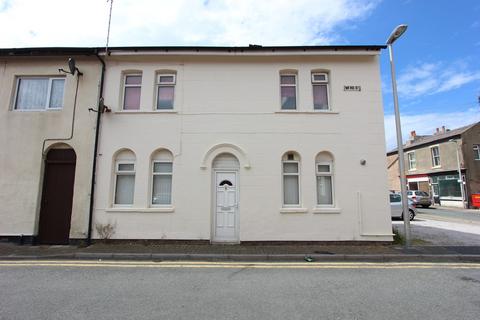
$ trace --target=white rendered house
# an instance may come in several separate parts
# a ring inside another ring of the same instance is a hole
[[[379,63],[380,46],[251,47],[170,47],[111,48],[108,55],[103,55],[106,65],[104,96],[106,104],[113,112],[103,114],[100,134],[92,227],[95,239],[104,237],[95,230],[103,226],[112,226],[114,239],[155,239],[204,240],[216,242],[275,241],[391,241],[392,237],[386,173],[384,130]]]
[[[0,175],[0,238],[17,239],[28,242],[63,244],[69,243],[73,239],[86,239],[88,232],[88,225],[95,129],[97,114],[88,110],[96,108],[98,101],[98,89],[102,71],[102,65],[95,55],[96,48],[25,48],[21,49],[0,49],[0,167],[2,171]],[[69,58],[76,58],[76,66],[81,73],[70,74],[67,63]],[[67,68],[67,72],[59,71]]]

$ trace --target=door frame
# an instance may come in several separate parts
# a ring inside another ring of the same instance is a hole
[[[240,229],[240,204],[239,191],[240,187],[239,180],[239,169],[235,168],[231,169],[225,168],[213,168],[212,173],[212,183],[211,188],[212,198],[212,222],[211,226],[212,226],[211,238],[210,243],[227,243],[236,244],[240,243],[239,231]],[[234,173],[236,182],[236,201],[237,205],[235,209],[235,239],[231,240],[216,240],[216,230],[217,190],[217,173]]]

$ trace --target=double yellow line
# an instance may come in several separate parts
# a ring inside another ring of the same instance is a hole
[[[17,267],[52,267],[93,268],[218,268],[241,269],[245,268],[260,269],[480,269],[480,263],[444,263],[440,262],[436,263],[423,262],[387,263],[349,262],[254,262],[213,262],[191,261],[162,261],[158,262],[150,261],[133,261],[77,260],[21,260],[13,261],[5,260],[0,262],[0,268]]]

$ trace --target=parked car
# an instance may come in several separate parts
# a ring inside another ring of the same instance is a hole
[[[430,196],[427,192],[415,190],[409,190],[411,191],[407,191],[407,195],[410,201],[411,200],[415,206],[421,206],[425,208],[427,208],[432,205],[432,200]]]
[[[392,218],[401,218],[403,221],[402,202],[401,194],[395,193],[390,193],[390,200],[391,214]],[[409,217],[410,221],[414,220],[417,213],[416,209],[412,201],[408,200],[409,213]]]

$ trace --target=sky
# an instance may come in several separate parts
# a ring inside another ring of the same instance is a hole
[[[430,134],[443,125],[451,129],[475,122],[480,120],[480,15],[480,1],[472,0],[239,0],[114,0],[110,37],[110,46],[227,45],[241,46],[250,44],[271,45],[328,45],[383,44],[397,24],[408,24],[408,30],[394,45],[394,52],[404,142],[413,129],[419,134]],[[104,0],[0,0],[0,48],[48,46],[105,46],[110,3]],[[381,73],[387,150],[396,147],[396,141],[389,59],[385,49],[381,57]]]

